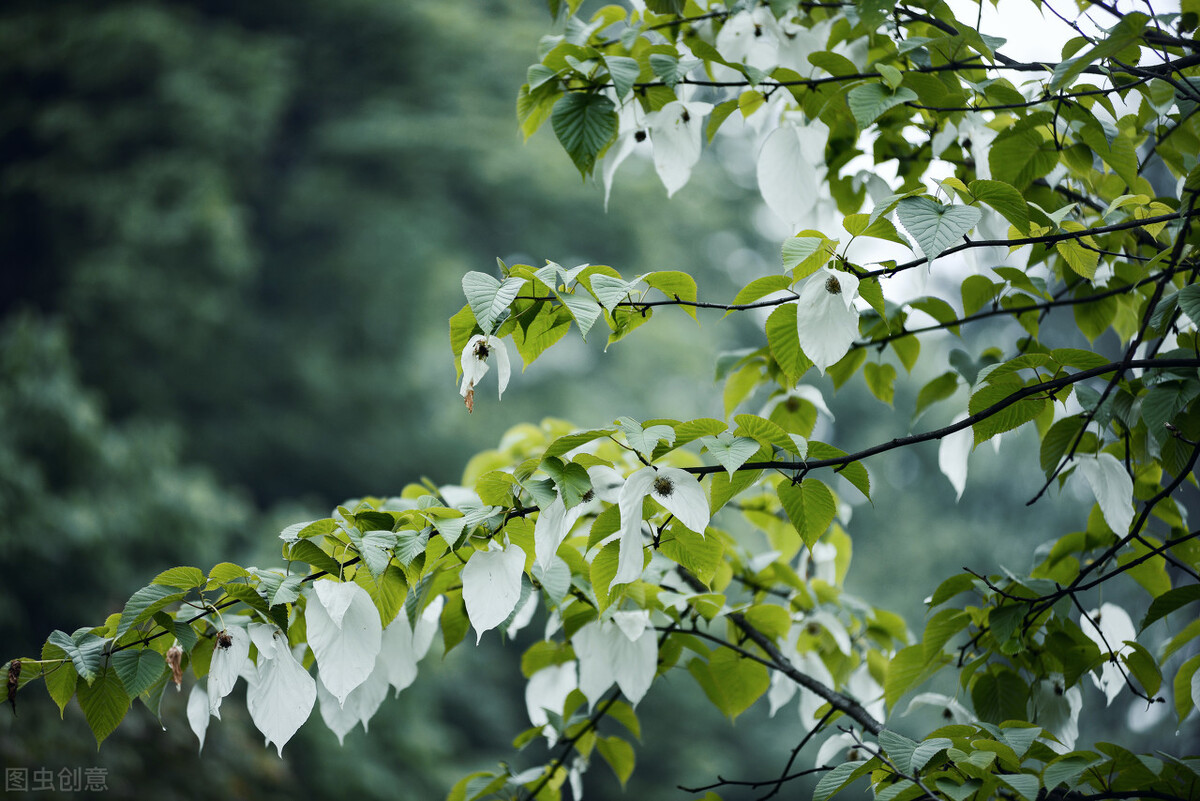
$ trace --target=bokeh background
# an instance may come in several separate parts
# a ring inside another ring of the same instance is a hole
[[[693,271],[706,299],[726,299],[752,278],[776,269],[778,241],[765,236],[751,165],[732,151],[726,168],[707,163],[670,203],[648,163],[625,166],[605,211],[602,189],[582,181],[547,129],[523,144],[515,124],[514,97],[549,20],[542,2],[407,0],[185,0],[8,2],[0,10],[0,651],[0,659],[36,654],[49,631],[97,624],[158,571],[179,564],[276,564],[281,526],[320,515],[350,496],[397,493],[409,481],[456,482],[470,454],[495,444],[509,425],[550,415],[596,426],[616,417],[722,415],[711,362],[718,351],[756,343],[752,320],[701,317],[702,327],[670,311],[606,353],[599,333],[585,345],[574,334],[514,380],[499,404],[489,377],[470,416],[457,393],[446,319],[462,306],[461,275],[505,262],[611,263],[627,275],[665,268]],[[164,732],[138,703],[99,752],[74,704],[63,719],[37,685],[0,713],[0,767],[105,769],[110,798],[440,798],[458,777],[502,759],[525,765],[508,745],[526,726],[518,643],[503,647],[490,636],[481,649],[463,646],[443,660],[436,647],[417,682],[340,745],[315,714],[279,758],[264,747],[239,702],[225,704],[200,757],[183,715],[186,695],[167,695]],[[1073,504],[1023,507],[1039,483],[1027,443],[1016,437],[1001,454],[975,456],[971,487],[958,505],[930,446],[872,461],[876,503],[856,506],[850,589],[903,611],[919,633],[924,594],[960,566],[1025,565],[1035,544],[1063,532]],[[798,735],[787,713],[769,722],[760,705],[730,726],[682,670],[643,702],[643,744],[635,777],[624,794],[605,764],[592,765],[588,797],[687,798],[675,785],[775,775]],[[907,432],[920,375],[899,385],[894,411],[852,387],[842,390],[825,438],[849,449]],[[1025,458],[1015,474],[1003,453]]]

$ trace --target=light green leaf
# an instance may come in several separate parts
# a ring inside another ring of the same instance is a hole
[[[727,471],[731,475],[757,452],[760,447],[759,443],[753,439],[742,437],[735,438],[730,432],[723,432],[715,437],[704,437],[700,440],[710,453]]]
[[[612,80],[618,99],[623,99],[632,89],[640,73],[640,67],[635,59],[627,57],[610,55],[603,59]]]
[[[207,580],[205,574],[196,567],[174,567],[161,573],[150,583],[165,585],[185,590],[195,587],[201,587],[205,585]]]
[[[688,670],[701,686],[710,700],[720,711],[731,719],[735,719],[768,690],[770,678],[766,667],[727,648],[717,648],[707,661],[700,658],[693,659],[688,665]]]
[[[525,283],[523,279],[515,277],[508,278],[502,283],[492,276],[476,271],[469,271],[462,277],[462,287],[471,310],[480,328],[486,333],[492,333],[495,328],[495,322],[514,300]]]
[[[836,511],[836,505],[832,494],[827,486],[819,479],[804,479],[799,485],[784,481],[780,484],[778,490],[779,498],[790,520],[810,550],[833,521]]]
[[[971,194],[980,201],[986,203],[1002,215],[1005,219],[1022,233],[1029,234],[1029,214],[1028,205],[1020,193],[1010,184],[1001,181],[989,180],[975,180],[970,183],[968,188]]]
[[[78,699],[86,720],[96,739],[98,747],[117,727],[129,709],[130,699],[114,669],[110,666],[96,676],[91,685],[83,684],[78,687]]]
[[[665,441],[669,444],[673,444],[675,437],[675,431],[671,426],[663,425],[653,425],[645,429],[641,423],[629,417],[621,417],[616,421],[625,435],[627,443],[645,457],[650,458],[654,451],[659,441]]]
[[[918,97],[914,91],[905,86],[891,92],[884,84],[876,83],[859,86],[847,92],[847,103],[853,116],[861,129],[866,129],[879,117],[890,109],[903,103],[916,101]]]
[[[632,746],[623,738],[615,736],[597,737],[596,744],[597,750],[613,770],[623,788],[633,772],[635,761],[635,755]]]
[[[916,241],[924,254],[930,261],[955,244],[979,222],[982,214],[978,208],[971,206],[945,206],[925,197],[912,197],[899,201],[896,211],[897,218],[907,231]]]

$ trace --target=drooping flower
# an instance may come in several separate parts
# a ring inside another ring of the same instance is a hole
[[[707,497],[696,478],[682,469],[670,467],[644,467],[629,476],[621,490],[618,501],[620,512],[621,530],[617,573],[612,582],[613,586],[634,581],[641,577],[643,566],[643,549],[641,537],[643,499],[649,495],[678,519],[688,529],[703,534],[711,517]]]
[[[499,395],[501,399],[511,374],[511,367],[507,350],[502,340],[494,336],[485,336],[476,334],[469,340],[461,355],[462,379],[460,393],[464,398],[468,411],[473,411],[474,397],[474,388],[488,371],[487,358],[494,352],[497,356]]]
[[[600,500],[615,504],[619,499],[618,491],[625,481],[613,468],[600,465],[586,468],[593,487],[579,503],[567,510],[560,491],[556,491],[555,500],[541,511],[535,524],[534,536],[536,561],[543,571],[549,570],[556,552],[575,524],[581,517],[598,511]]]
[[[859,334],[858,322],[859,314],[854,302],[858,294],[859,280],[853,274],[824,267],[808,278],[800,293],[797,303],[797,330],[800,346],[804,353],[823,374],[827,368],[843,358]]]
[[[1095,643],[1106,658],[1099,677],[1091,673],[1093,682],[1105,695],[1109,705],[1126,684],[1125,675],[1119,661],[1121,657],[1132,652],[1134,648],[1124,643],[1136,640],[1136,631],[1128,612],[1115,604],[1106,602],[1081,617],[1080,626],[1084,634]]]
[[[713,104],[697,101],[685,102],[676,100],[666,104],[660,109],[647,115],[646,122],[649,127],[656,170],[670,197],[688,182],[692,169],[700,157],[705,118],[713,109]]]

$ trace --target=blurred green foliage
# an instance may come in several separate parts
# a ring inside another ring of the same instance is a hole
[[[115,610],[151,574],[175,564],[209,564],[227,558],[276,560],[275,518],[321,513],[348,495],[392,492],[425,474],[441,483],[457,481],[468,455],[494,444],[506,427],[555,407],[586,423],[607,407],[649,416],[669,403],[697,415],[719,409],[719,392],[697,399],[686,383],[658,385],[630,398],[630,377],[653,375],[650,353],[618,347],[598,366],[599,339],[518,378],[501,407],[487,396],[469,417],[456,394],[445,321],[462,303],[460,275],[504,259],[602,260],[659,269],[683,266],[732,291],[721,261],[749,233],[729,233],[713,248],[711,219],[729,219],[744,193],[718,174],[670,207],[651,171],[626,175],[605,215],[596,188],[584,186],[553,143],[540,137],[523,146],[514,124],[514,91],[546,22],[541,3],[480,2],[464,8],[435,0],[323,2],[15,2],[0,8],[0,403],[0,637],[9,652],[34,654],[49,630],[71,630]],[[109,769],[109,797],[289,797],[341,790],[378,797],[436,797],[467,769],[489,765],[525,723],[518,670],[494,668],[490,648],[449,659],[381,713],[368,739],[355,732],[346,747],[369,756],[351,772],[322,761],[332,735],[313,722],[278,761],[236,711],[211,732],[200,760],[183,717],[184,696],[166,694],[163,735],[145,711],[135,713],[97,755],[77,709],[69,707],[63,724],[45,695],[24,694],[19,717],[0,715],[0,765],[29,767],[102,766]],[[683,320],[663,330],[681,368],[707,366],[706,332]],[[482,680],[498,689],[485,704],[461,688]],[[552,391],[563,372],[580,378]]]

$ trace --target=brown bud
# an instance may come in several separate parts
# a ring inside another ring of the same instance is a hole
[[[232,646],[233,640],[232,636],[227,631],[223,630],[217,634],[217,646],[223,649],[227,649]]]
[[[177,691],[181,690],[182,676],[181,662],[183,654],[183,650],[177,642],[168,651],[166,657],[166,661],[172,672],[172,679],[176,685]]]
[[[653,488],[656,494],[665,497],[669,497],[673,492],[674,486],[672,480],[664,476],[658,476],[653,483]]]

